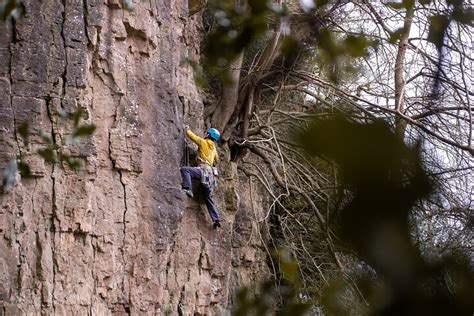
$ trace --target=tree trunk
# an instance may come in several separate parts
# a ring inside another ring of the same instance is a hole
[[[244,52],[242,51],[234,61],[230,64],[229,68],[229,72],[231,83],[224,85],[222,90],[221,99],[217,107],[212,116],[211,122],[213,127],[217,128],[219,131],[223,131],[229,122],[230,119],[236,108],[238,100],[241,69],[243,60]]]
[[[405,84],[404,74],[405,64],[405,55],[408,45],[408,40],[413,18],[414,14],[414,6],[412,6],[407,9],[404,21],[403,32],[399,42],[395,65],[395,108],[398,113],[403,113],[405,109],[404,108]],[[406,121],[397,116],[395,124],[396,134],[402,139],[404,138],[404,134],[406,129]]]

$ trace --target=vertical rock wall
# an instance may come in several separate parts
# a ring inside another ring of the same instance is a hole
[[[136,1],[133,12],[122,10],[119,0],[51,0],[45,1],[30,0],[21,2],[24,14],[19,20],[0,23],[0,168],[20,154],[29,163],[34,178],[20,180],[0,192],[0,315],[40,314],[69,315],[107,315],[111,314],[154,315],[217,315],[230,308],[233,291],[241,284],[248,284],[266,272],[263,238],[254,221],[263,214],[261,192],[245,178],[240,178],[235,165],[223,161],[221,183],[215,197],[223,220],[223,228],[217,232],[211,230],[211,223],[202,201],[187,199],[180,191],[179,169],[183,155],[183,122],[189,122],[198,132],[203,126],[201,98],[192,78],[191,69],[181,62],[186,58],[198,59],[200,36],[199,17],[189,17],[187,0],[162,0]],[[52,138],[64,151],[82,162],[81,169],[74,171],[61,164],[47,164],[35,152],[45,146],[44,135]],[[79,141],[68,142],[71,125],[59,115],[74,112],[79,105],[85,109],[88,122],[98,126],[93,136]],[[29,143],[24,144],[16,131],[24,120],[30,125]]]

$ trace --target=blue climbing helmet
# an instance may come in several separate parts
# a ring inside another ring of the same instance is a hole
[[[210,139],[212,139],[214,141],[218,141],[220,137],[220,133],[217,129],[213,128],[210,128],[206,131]]]

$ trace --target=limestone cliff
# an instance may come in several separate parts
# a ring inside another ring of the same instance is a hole
[[[230,308],[233,291],[240,285],[249,283],[266,272],[263,238],[254,220],[263,213],[261,192],[237,172],[237,167],[226,159],[228,154],[223,149],[220,186],[215,195],[223,221],[223,229],[213,232],[205,206],[198,200],[188,200],[180,191],[179,169],[183,156],[183,123],[187,122],[197,131],[203,128],[203,107],[201,95],[195,85],[190,67],[181,62],[186,58],[198,59],[201,21],[198,15],[189,16],[187,1],[177,0],[136,1],[133,11],[122,10],[119,0],[48,1],[26,0],[20,4],[24,13],[21,18],[0,23],[0,168],[21,154],[30,165],[33,178],[21,179],[0,193],[0,315],[38,314],[47,315],[107,315],[111,314],[154,315],[218,315]],[[85,108],[88,122],[97,125],[96,133],[84,140],[63,144],[71,130],[59,114],[74,112],[79,105]],[[82,162],[80,170],[70,170],[64,165],[47,163],[35,153],[44,143],[43,134],[51,137],[71,155]],[[24,120],[30,125],[29,144],[24,145],[16,130]]]

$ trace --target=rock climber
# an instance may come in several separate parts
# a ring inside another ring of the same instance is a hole
[[[192,178],[200,181],[203,194],[207,208],[212,220],[214,229],[221,227],[215,203],[212,199],[211,195],[217,184],[216,178],[217,174],[216,169],[213,167],[218,158],[218,155],[215,142],[219,141],[220,134],[218,130],[214,128],[208,128],[203,138],[198,136],[191,131],[188,125],[185,125],[186,134],[198,147],[197,155],[198,167],[191,167],[185,166],[180,168],[182,179],[182,188],[188,197],[193,198],[192,185]]]

